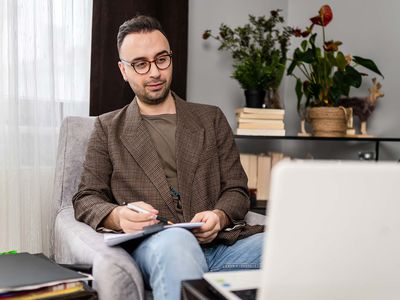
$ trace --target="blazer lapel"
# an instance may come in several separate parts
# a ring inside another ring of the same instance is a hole
[[[121,140],[123,144],[149,179],[154,185],[172,213],[176,215],[173,199],[172,199],[166,177],[157,153],[155,149],[150,136],[146,128],[139,111],[139,108],[135,99],[134,99],[127,109],[126,117],[124,127],[121,136]]]
[[[187,103],[179,98],[178,96],[174,95],[175,99],[177,115],[176,146],[176,158],[178,182],[178,189],[181,197],[183,208],[183,213],[185,221],[190,221],[191,204],[190,200],[192,191],[192,185],[196,169],[199,161],[199,157],[203,147],[204,135],[204,128],[200,127],[195,121],[195,117],[191,113],[186,107]]]

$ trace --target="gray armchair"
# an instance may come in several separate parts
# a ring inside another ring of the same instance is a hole
[[[87,225],[75,219],[71,200],[78,187],[88,141],[94,124],[94,118],[88,117],[68,117],[63,121],[60,131],[54,190],[54,196],[56,204],[56,212],[53,236],[53,253],[55,262],[69,264],[89,264],[93,266],[94,287],[97,291],[100,299],[151,299],[151,292],[145,291],[143,280],[136,263],[126,251],[119,247],[109,247],[104,244],[102,234],[95,231]],[[245,219],[250,224],[264,224],[264,216],[249,212]]]

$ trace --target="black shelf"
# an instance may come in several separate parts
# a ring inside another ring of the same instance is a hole
[[[282,136],[265,136],[243,135],[234,135],[234,139],[242,139],[265,140],[304,140],[327,141],[348,141],[367,142],[371,142],[375,143],[375,160],[378,161],[379,159],[379,150],[381,142],[400,142],[400,138],[394,137],[335,137],[326,137],[304,136],[288,136],[290,135]]]

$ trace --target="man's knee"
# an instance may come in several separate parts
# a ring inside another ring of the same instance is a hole
[[[158,233],[153,236],[152,236],[154,244],[159,244],[167,246],[171,246],[192,245],[196,246],[199,244],[198,243],[194,235],[189,231],[185,229],[181,228],[169,228],[169,229],[162,231]]]
[[[134,253],[135,260],[139,260],[139,264],[146,269],[148,269],[150,273],[159,267],[163,266],[163,269],[169,270],[179,268],[183,273],[185,269],[190,270],[197,270],[196,272],[207,271],[207,265],[203,253],[199,244],[193,234],[188,230],[180,228],[171,228],[153,235],[149,239],[144,241],[144,245]],[[193,273],[192,271],[188,273]]]
[[[202,255],[202,250],[195,237],[191,232],[185,229],[179,228],[170,228],[160,232],[150,237],[146,248],[158,256],[167,259],[175,259],[179,258],[183,255],[187,257],[192,255],[197,256]]]

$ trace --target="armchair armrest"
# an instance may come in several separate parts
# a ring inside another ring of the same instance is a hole
[[[250,211],[246,214],[245,219],[246,223],[247,223],[250,225],[266,225],[266,222],[267,216]]]
[[[89,226],[74,219],[73,207],[65,207],[58,212],[55,222],[54,237],[54,257],[57,263],[80,264],[89,264],[93,266],[94,286],[98,293],[100,299],[145,299],[144,284],[140,271],[133,259],[125,250],[119,247],[110,247],[105,244],[103,240],[103,234],[96,232]]]

